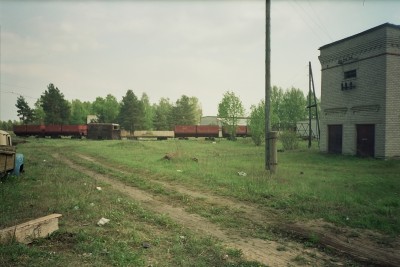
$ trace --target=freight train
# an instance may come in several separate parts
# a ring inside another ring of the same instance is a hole
[[[170,138],[197,138],[202,137],[212,139],[220,137],[231,138],[230,132],[227,127],[222,127],[215,125],[178,125],[174,127],[174,131],[131,131],[121,130],[118,124],[106,123],[91,123],[83,125],[14,125],[13,130],[17,136],[25,137],[29,136],[44,137],[58,138],[62,136],[68,136],[72,138],[80,138],[85,137],[89,139],[101,140],[105,139],[111,140],[125,138],[131,139],[148,138],[156,138],[159,140],[164,140]],[[236,137],[245,137],[250,136],[250,132],[248,126],[236,126]]]

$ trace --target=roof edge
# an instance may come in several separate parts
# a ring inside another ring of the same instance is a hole
[[[393,24],[389,23],[385,23],[369,29],[356,34],[350,36],[333,42],[322,46],[317,50],[320,50],[326,48],[339,43],[353,38],[356,37],[375,31],[381,28],[387,27],[399,29],[400,31],[400,25]]]

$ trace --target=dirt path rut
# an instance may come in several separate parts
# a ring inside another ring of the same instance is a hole
[[[176,222],[195,231],[199,231],[215,237],[222,241],[227,247],[241,249],[246,259],[260,262],[270,266],[291,266],[296,265],[293,259],[299,256],[306,259],[309,265],[320,266],[326,264],[341,265],[340,259],[335,259],[315,249],[305,249],[301,244],[294,242],[287,242],[283,243],[253,238],[244,238],[237,235],[229,234],[204,218],[187,212],[182,208],[172,206],[158,200],[151,194],[109,178],[77,165],[65,159],[61,159],[70,166],[98,180],[109,184],[115,189],[141,202],[148,208],[159,213],[166,214]],[[324,246],[363,262],[380,266],[400,266],[400,257],[398,241],[394,242],[391,247],[381,247],[370,239],[381,240],[381,235],[371,232],[358,232],[356,236],[353,229],[336,227],[331,224],[321,221],[313,221],[306,223],[300,223],[290,224],[279,222],[279,218],[274,214],[263,214],[258,207],[231,199],[189,189],[179,184],[172,184],[151,178],[152,182],[157,183],[168,189],[196,198],[200,198],[211,204],[215,204],[237,208],[248,218],[259,223],[274,225],[283,232],[291,233],[301,238],[308,238],[312,235],[318,236],[318,242]],[[84,155],[77,155],[82,159],[99,164],[94,158]],[[109,167],[124,174],[130,174],[130,172],[110,165]]]
[[[177,223],[196,232],[214,237],[220,240],[227,247],[241,250],[245,259],[251,261],[256,261],[269,266],[297,266],[296,262],[292,260],[301,256],[310,266],[320,266],[325,265],[327,260],[329,261],[330,257],[322,254],[316,249],[306,249],[301,245],[294,242],[289,242],[284,244],[273,241],[267,241],[255,238],[244,238],[238,235],[230,234],[204,218],[195,214],[188,213],[182,208],[173,206],[158,200],[156,196],[125,184],[83,167],[76,164],[67,159],[63,158],[59,155],[54,155],[54,157],[60,159],[71,168],[87,175],[98,181],[109,184],[114,189],[126,195],[139,202],[148,209],[161,214],[166,214]],[[283,247],[284,245],[285,249],[279,249]]]

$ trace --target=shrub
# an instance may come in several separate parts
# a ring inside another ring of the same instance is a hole
[[[293,131],[285,131],[280,135],[280,139],[283,145],[283,148],[286,150],[292,150],[297,149],[299,145],[299,141],[297,136],[295,132]]]

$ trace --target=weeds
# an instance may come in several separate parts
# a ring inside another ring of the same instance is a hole
[[[0,213],[0,224],[2,228],[24,222],[54,212],[61,213],[60,230],[47,238],[37,240],[29,246],[16,243],[0,245],[0,266],[150,266],[190,266],[194,261],[199,266],[225,266],[224,256],[227,252],[215,240],[194,234],[171,221],[166,215],[153,213],[145,209],[138,203],[123,197],[105,184],[100,184],[83,174],[68,168],[50,156],[59,151],[69,154],[68,149],[60,145],[64,141],[70,146],[70,140],[39,140],[35,140],[18,149],[26,155],[26,171],[24,175],[10,178],[0,184]],[[110,218],[110,223],[101,227],[95,225],[101,217]],[[235,258],[233,264],[244,262],[241,258]],[[177,240],[176,236],[185,236],[184,242]],[[144,248],[142,242],[149,242],[150,248]],[[98,169],[105,173],[109,171],[106,167]],[[159,187],[156,192],[162,193]],[[141,186],[148,186],[144,182]],[[102,190],[96,190],[100,186]]]

